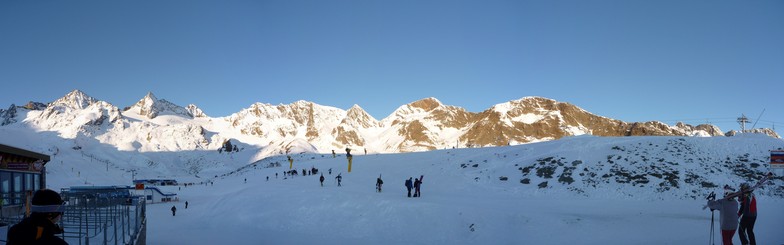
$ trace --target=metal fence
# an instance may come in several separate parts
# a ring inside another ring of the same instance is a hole
[[[111,244],[118,245],[146,245],[146,205],[144,197],[131,196],[128,187],[105,187],[93,188],[88,187],[84,188],[63,189],[60,196],[66,201],[64,213],[59,225],[65,230],[63,234],[58,235],[72,245],[78,244],[83,245],[98,244],[107,245]],[[26,205],[7,205],[0,208],[0,224],[3,232],[7,232],[9,227],[20,222],[26,215]],[[5,244],[5,235],[0,240],[0,244]]]
[[[146,206],[144,198],[133,197],[127,188],[105,188],[103,189],[66,189],[60,194],[67,203],[65,212],[62,219],[61,224],[65,231],[62,237],[71,245],[107,244],[144,245],[146,241]]]

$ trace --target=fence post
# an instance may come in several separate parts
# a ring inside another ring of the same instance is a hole
[[[125,211],[127,211],[127,207],[126,205],[126,209],[124,212],[123,210],[121,218],[122,230],[121,228],[122,234],[123,244],[126,244],[126,235],[125,237],[126,222],[128,222],[128,220],[126,218],[126,213]]]
[[[103,227],[104,238],[103,245],[108,245],[108,231],[107,222],[104,222]]]
[[[118,232],[117,231],[119,226],[117,225],[118,219],[119,218],[118,215],[120,213],[115,199],[113,206],[114,206],[113,218],[114,222],[114,235],[115,245],[117,245],[119,241],[119,237],[117,236]]]
[[[83,214],[82,216],[84,217],[85,221],[85,241],[86,245],[89,245],[89,214]],[[86,196],[83,195],[82,198],[84,207],[81,209],[84,211],[86,211],[87,205],[87,200]]]

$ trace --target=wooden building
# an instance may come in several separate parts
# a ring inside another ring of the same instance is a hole
[[[0,144],[0,205],[6,206],[11,205],[20,205],[24,203],[26,196],[33,193],[37,190],[46,188],[45,164],[50,160],[50,156],[43,154],[7,145]]]

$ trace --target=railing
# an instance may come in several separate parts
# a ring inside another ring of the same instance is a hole
[[[82,191],[75,192],[65,191],[61,194],[67,202],[65,213],[60,223],[65,231],[61,236],[70,244],[114,244],[141,245],[145,244],[146,220],[145,216],[146,206],[144,198],[138,198],[130,197],[127,190],[92,190],[88,192]]]

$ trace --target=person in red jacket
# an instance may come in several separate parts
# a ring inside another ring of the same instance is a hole
[[[740,197],[740,208],[738,212],[740,219],[740,225],[738,231],[739,237],[741,241],[741,244],[745,245],[747,244],[756,245],[755,236],[753,230],[757,215],[756,203],[756,199],[752,191],[749,190],[749,184],[744,183],[740,185],[740,188],[743,193]]]

